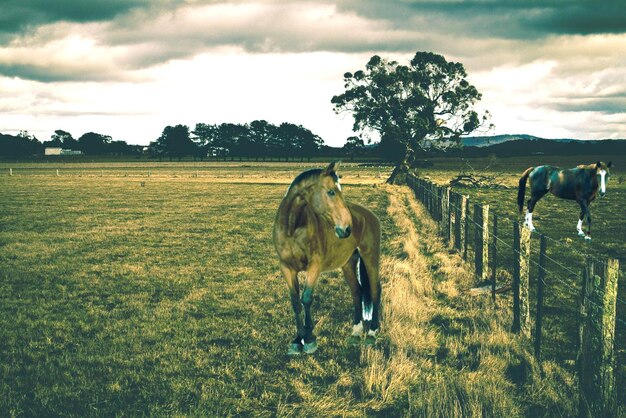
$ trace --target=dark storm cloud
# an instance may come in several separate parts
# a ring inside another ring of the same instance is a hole
[[[566,2],[561,6],[553,7],[546,15],[534,22],[534,26],[547,32],[559,34],[578,34],[582,35],[599,34],[614,34],[626,32],[626,4],[622,1],[586,1]]]
[[[107,21],[139,7],[148,6],[152,3],[163,3],[161,2],[151,2],[147,0],[85,0],[81,1],[69,0],[2,0],[0,4],[0,32],[7,34],[18,33],[46,24],[62,21],[79,23]]]
[[[480,0],[424,1],[415,0],[383,2],[375,0],[346,0],[339,3],[341,10],[352,11],[369,18],[389,20],[397,27],[410,27],[416,20],[427,25],[422,30],[453,33],[462,33],[471,37],[492,37],[518,39],[532,39],[557,34],[591,34],[622,33],[626,32],[626,7],[622,0],[591,1],[587,0],[536,1],[518,0]]]
[[[51,38],[49,26],[41,33],[41,28],[56,22],[79,23],[99,23],[99,29],[90,32],[98,48],[116,50],[115,54],[107,56],[109,66],[82,72],[80,62],[73,63],[79,70],[72,70],[70,65],[48,69],[34,57],[30,61],[23,58],[18,63],[0,60],[0,74],[44,81],[117,79],[130,70],[139,70],[179,59],[189,58],[218,47],[235,47],[251,53],[301,53],[315,51],[358,53],[413,53],[419,50],[435,51],[459,60],[475,70],[483,70],[506,63],[518,66],[542,58],[542,43],[563,34],[617,33],[626,32],[626,7],[620,7],[620,1],[606,0],[600,2],[584,1],[469,0],[433,1],[405,0],[382,1],[378,0],[296,1],[251,1],[115,0],[76,1],[72,0],[0,0],[0,46],[20,43],[43,43],[66,36],[61,28]],[[328,15],[310,16],[311,10],[327,9]],[[78,34],[83,32],[81,27],[72,29]],[[553,49],[552,54],[562,53]]]
[[[553,107],[557,110],[567,112],[597,112],[608,115],[624,113],[626,108],[626,91],[613,94],[599,96],[579,97],[568,97],[557,100]]]
[[[29,64],[0,64],[0,74],[9,77],[14,77],[43,82],[69,82],[92,81],[108,81],[123,80],[120,74],[103,68],[99,68],[92,66],[68,65],[64,66],[60,65],[49,66],[45,65]]]

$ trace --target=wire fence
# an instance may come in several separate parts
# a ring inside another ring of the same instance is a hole
[[[468,196],[463,196],[447,187],[441,187],[429,181],[408,175],[407,183],[432,216],[440,225],[440,232],[450,247],[458,250],[466,261],[473,262],[478,280],[491,281],[492,298],[511,281],[513,293],[513,329],[529,336],[534,325],[535,353],[539,361],[541,351],[553,360],[576,366],[581,387],[581,407],[604,414],[616,407],[614,371],[622,371],[621,381],[626,380],[624,362],[626,343],[626,299],[617,293],[617,282],[619,275],[619,264],[617,260],[605,259],[578,251],[567,244],[544,235],[532,234],[517,222],[489,211],[489,206],[476,203],[472,207]],[[594,389],[598,381],[610,384],[610,388]],[[590,373],[603,375],[595,380],[588,377]],[[593,399],[602,398],[595,408]],[[612,399],[606,399],[607,393],[612,395]],[[539,240],[541,245],[530,243]],[[531,307],[530,300],[537,301]]]

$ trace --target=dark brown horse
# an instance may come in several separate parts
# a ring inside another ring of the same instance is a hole
[[[351,291],[354,304],[352,339],[357,340],[366,332],[366,344],[374,344],[379,325],[381,289],[379,278],[380,238],[380,225],[376,216],[369,210],[359,205],[345,202],[336,172],[337,164],[332,162],[327,168],[306,171],[297,176],[291,184],[278,209],[273,230],[273,240],[280,262],[280,267],[288,286],[296,322],[296,336],[289,346],[288,354],[313,353],[317,348],[316,339],[313,333],[314,323],[311,313],[314,289],[320,273],[341,268]],[[306,273],[301,297],[298,275],[302,270]],[[302,316],[304,306],[304,322]]]
[[[558,197],[576,201],[580,206],[581,210],[577,228],[578,235],[583,236],[587,239],[591,239],[591,220],[589,208],[590,202],[594,200],[599,189],[600,197],[604,196],[606,192],[606,187],[610,174],[609,169],[613,162],[605,163],[599,161],[589,165],[581,165],[571,169],[562,169],[547,165],[528,168],[522,175],[519,181],[518,194],[518,206],[521,213],[523,209],[524,198],[527,178],[530,182],[531,196],[527,203],[527,210],[524,224],[532,231],[536,231],[532,221],[532,214],[537,201],[549,192]],[[586,236],[582,229],[582,223],[585,216],[587,217],[588,230]]]

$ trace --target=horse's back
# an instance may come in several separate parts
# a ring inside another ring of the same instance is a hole
[[[357,239],[357,245],[361,253],[362,252],[371,252],[375,253],[380,251],[381,228],[379,219],[372,211],[358,204],[352,203],[348,203],[348,207],[353,217],[353,232]]]
[[[566,199],[576,200],[582,188],[584,188],[584,169],[580,167],[565,169],[549,165],[543,165],[535,168],[530,174],[530,178],[533,189],[537,188],[539,190],[544,188],[555,196]]]

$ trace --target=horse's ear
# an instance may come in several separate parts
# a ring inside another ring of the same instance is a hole
[[[601,161],[597,161],[596,166],[596,168],[600,168],[601,166]]]
[[[339,166],[339,162],[337,161],[332,161],[324,171],[324,174],[327,175],[331,175],[334,173],[335,173]]]
[[[612,167],[612,161],[609,161],[607,164],[608,169],[609,168]]]

